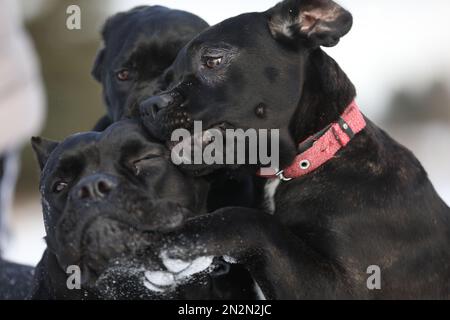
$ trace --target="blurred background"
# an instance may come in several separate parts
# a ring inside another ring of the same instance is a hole
[[[450,0],[430,0],[425,3],[418,0],[340,0],[341,4],[352,12],[354,17],[354,28],[338,46],[327,50],[347,73],[358,89],[358,101],[364,113],[398,140],[413,151],[426,168],[437,190],[446,201],[450,204],[450,18]],[[51,139],[61,139],[72,133],[91,129],[97,120],[104,112],[99,85],[90,76],[91,66],[100,43],[99,31],[107,16],[140,4],[158,4],[193,12],[212,24],[240,13],[265,10],[274,5],[277,0],[264,0],[252,1],[230,0],[218,3],[205,0],[188,1],[178,0],[142,1],[94,0],[71,1],[60,0],[20,0],[18,9],[20,17],[36,51],[45,97],[46,117],[40,134]],[[42,239],[44,232],[38,193],[38,169],[28,143],[25,143],[21,156],[20,173],[10,220],[10,235],[4,255],[11,260],[34,265],[40,258],[45,245]],[[81,30],[70,30],[66,29],[67,7],[75,3],[81,7]],[[24,124],[19,122],[10,124],[19,127]],[[0,126],[6,121],[0,118]]]

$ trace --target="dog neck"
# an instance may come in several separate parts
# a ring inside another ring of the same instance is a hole
[[[356,91],[354,86],[338,64],[321,49],[317,49],[309,55],[306,65],[305,78],[301,98],[296,112],[290,124],[290,131],[292,136],[296,143],[303,141],[307,138],[321,130],[331,123],[335,122],[348,106],[354,99],[356,95]]]
[[[306,58],[304,80],[300,99],[296,110],[288,127],[291,138],[293,140],[295,149],[290,150],[292,157],[287,164],[282,165],[281,169],[284,169],[294,161],[294,156],[299,154],[298,146],[307,139],[316,135],[332,124],[337,122],[341,117],[353,103],[356,95],[356,91],[354,86],[349,79],[336,62],[321,49],[317,49],[309,54]]]
[[[356,95],[356,91],[354,86],[346,75],[336,62],[323,51],[319,49],[311,54],[308,58],[302,95],[297,110],[289,126],[290,133],[297,145],[308,138],[313,136],[331,124],[336,122],[343,114],[346,110],[353,105],[357,107],[354,103],[354,99]],[[265,178],[276,178],[268,180],[265,187],[265,210],[273,214],[276,210],[275,206],[274,195],[280,183],[280,179],[270,175]],[[264,176],[260,172],[258,176]]]

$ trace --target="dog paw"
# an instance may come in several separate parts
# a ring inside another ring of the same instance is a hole
[[[188,281],[193,277],[198,274],[209,271],[213,264],[213,256],[205,256],[197,258],[192,261],[184,261],[180,259],[170,259],[165,251],[160,256],[163,264],[166,269],[165,271],[146,271],[145,273],[144,286],[151,291],[161,293],[171,290]]]

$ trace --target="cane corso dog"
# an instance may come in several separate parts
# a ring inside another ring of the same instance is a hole
[[[97,130],[103,130],[110,124],[134,113],[137,102],[144,98],[143,94],[148,94],[157,90],[159,86],[156,80],[174,60],[182,47],[201,31],[209,26],[206,22],[193,14],[177,10],[173,10],[160,6],[140,6],[125,12],[118,13],[107,20],[102,30],[103,46],[98,53],[92,71],[94,78],[102,84],[104,101],[107,108],[107,115],[100,120],[96,127]]]
[[[154,247],[165,233],[177,229],[189,218],[206,213],[206,200],[209,184],[206,180],[186,176],[172,164],[169,150],[163,145],[152,140],[137,121],[123,120],[112,125],[102,132],[91,132],[76,134],[59,143],[35,137],[32,142],[42,172],[40,186],[46,232],[47,249],[37,268],[32,299],[165,299],[169,298],[188,299],[256,299],[253,281],[242,268],[234,269],[234,276],[241,280],[239,284],[222,275],[227,273],[227,265],[223,261],[204,256],[191,262],[167,259]],[[173,270],[175,276],[170,280],[157,270]],[[77,272],[80,277],[77,288]]]
[[[254,276],[263,280],[260,284],[266,297],[283,299],[324,298],[382,299],[401,298],[411,299],[450,298],[450,209],[438,196],[421,165],[414,155],[361,114],[355,101],[355,88],[341,68],[320,48],[335,46],[352,27],[352,15],[332,0],[285,0],[265,12],[244,14],[224,21],[204,31],[183,48],[165,77],[174,80],[164,91],[141,105],[141,117],[148,130],[162,139],[169,140],[171,131],[180,127],[190,129],[194,120],[201,120],[204,128],[223,130],[232,128],[279,129],[280,169],[267,183],[279,184],[275,193],[273,219],[254,213],[201,217],[202,223],[186,224],[186,231],[178,231],[179,243],[169,242],[168,247],[177,247],[177,257],[198,253],[193,242],[202,245],[201,254],[229,255],[239,261],[258,261],[259,268],[252,271]],[[206,138],[206,144],[214,142]],[[202,174],[201,170],[191,172]]]

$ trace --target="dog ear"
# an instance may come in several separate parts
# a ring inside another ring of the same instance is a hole
[[[44,167],[50,155],[53,151],[59,144],[59,142],[49,140],[39,137],[32,137],[31,141],[32,147],[33,149],[39,164],[41,171]]]
[[[91,74],[96,81],[100,82],[102,81],[103,65],[104,65],[105,49],[103,48],[101,48],[97,53],[93,66],[92,71],[91,69]]]
[[[267,11],[270,31],[275,39],[295,45],[302,44],[311,47],[317,47],[322,46],[331,47],[336,45],[342,37],[350,31],[353,21],[352,15],[332,0],[285,0]]]

